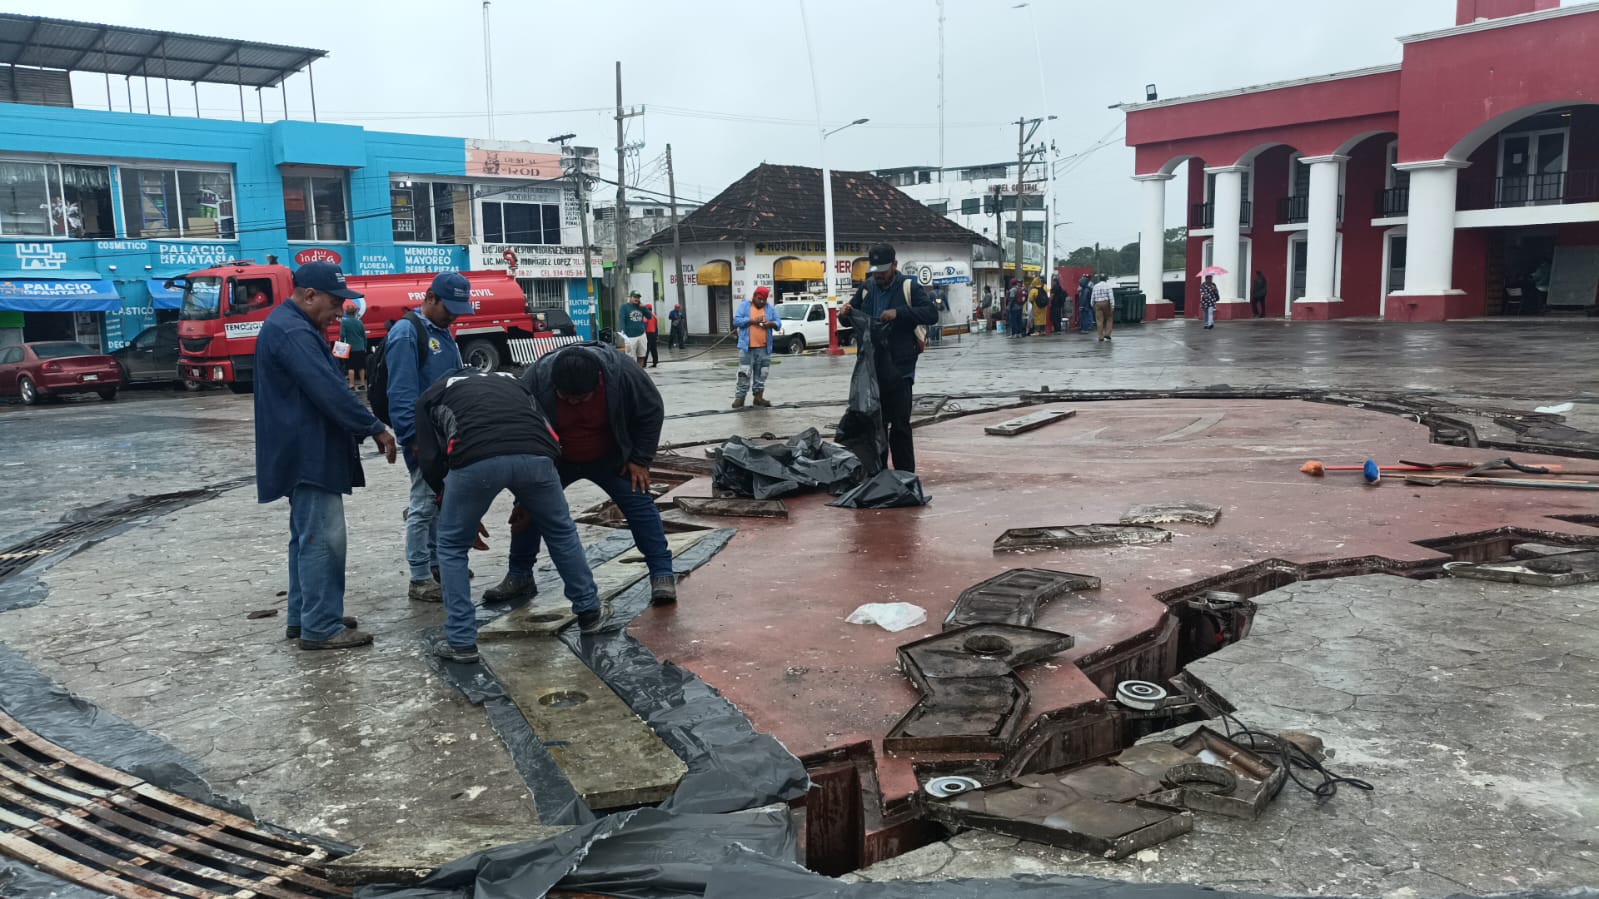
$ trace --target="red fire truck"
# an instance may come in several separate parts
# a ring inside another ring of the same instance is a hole
[[[178,331],[180,344],[179,376],[188,382],[225,384],[236,393],[247,393],[251,388],[256,337],[266,317],[292,294],[292,271],[282,265],[259,265],[247,259],[197,271],[170,282],[184,291]],[[522,288],[503,271],[462,272],[470,283],[474,314],[459,317],[451,327],[467,364],[493,371],[511,360],[509,340],[571,334],[573,325],[563,311],[530,312]],[[383,341],[390,325],[421,303],[434,274],[396,274],[348,277],[348,287],[365,295],[362,316],[370,342]],[[336,323],[329,331],[330,345],[337,335]]]

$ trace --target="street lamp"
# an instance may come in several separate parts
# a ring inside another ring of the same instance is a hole
[[[834,236],[834,218],[830,171],[827,161],[825,139],[851,127],[867,123],[869,118],[859,118],[847,124],[834,129],[821,131],[821,164],[824,198],[824,235],[826,266],[824,276],[827,288],[827,299],[830,304],[836,301],[836,256]]]

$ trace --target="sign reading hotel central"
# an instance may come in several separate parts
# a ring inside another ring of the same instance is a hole
[[[505,270],[511,277],[535,279],[581,278],[585,276],[583,250],[582,246],[563,246],[482,244],[472,246],[472,268],[480,270]],[[601,273],[604,259],[597,253],[593,253],[590,258],[596,278]]]
[[[564,174],[559,153],[545,153],[534,150],[532,144],[468,140],[466,144],[466,176],[531,180],[559,180]]]

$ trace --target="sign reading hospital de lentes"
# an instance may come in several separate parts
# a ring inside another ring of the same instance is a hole
[[[479,142],[469,141],[466,150],[466,176],[531,180],[555,180],[564,176],[560,154],[480,146]]]

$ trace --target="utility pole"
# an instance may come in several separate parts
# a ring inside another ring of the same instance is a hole
[[[619,60],[615,64],[616,92],[616,123],[618,172],[615,216],[616,258],[613,269],[615,289],[614,306],[619,316],[621,306],[626,297],[627,285],[626,207],[625,186],[626,175],[625,160],[624,112],[622,105],[622,85],[621,64]]]
[[[1036,132],[1043,120],[1038,118],[1028,119],[1024,117],[1018,120],[1018,161],[1015,253],[1015,268],[1017,279],[1023,279],[1025,260],[1023,235],[1024,237],[1024,195],[1026,180],[1026,172],[1030,159],[1043,155],[1043,147],[1027,148],[1027,142]]]
[[[482,7],[484,35],[484,50],[485,82],[487,115],[489,136],[491,140],[495,138],[495,120],[493,90],[493,80],[492,49],[490,19],[490,0],[483,0]]]
[[[686,295],[683,274],[677,202],[675,188],[675,174],[673,166],[672,149],[669,142],[666,146],[666,163],[669,185],[669,195],[677,301],[678,309],[687,320]]]
[[[562,146],[562,165],[573,181],[577,200],[585,275],[587,311],[591,317],[592,337],[597,338],[599,328],[598,311],[594,286],[591,249],[588,225],[588,207],[586,199],[587,176],[582,170],[583,160],[574,147],[569,154],[567,144],[576,134],[566,134],[549,139]]]
[[[993,210],[996,221],[995,241],[999,249],[999,269],[1002,280],[1005,257],[1005,244],[1003,233],[1002,186],[995,183],[993,190]]]

